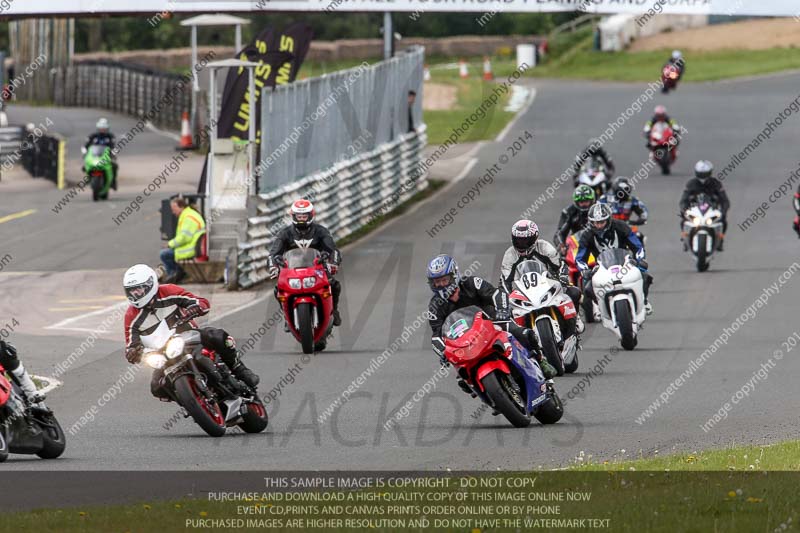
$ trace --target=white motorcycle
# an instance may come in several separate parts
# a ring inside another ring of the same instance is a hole
[[[682,236],[685,251],[690,251],[695,258],[697,271],[702,272],[706,271],[722,236],[722,212],[704,195],[700,195],[694,203],[683,213]]]
[[[576,186],[581,184],[586,185],[593,189],[596,198],[599,198],[606,193],[609,187],[609,178],[607,170],[603,164],[596,159],[590,159],[584,163],[580,170],[578,177]]]
[[[642,274],[630,251],[617,248],[611,248],[600,253],[597,262],[598,267],[592,278],[592,286],[604,327],[614,332],[625,350],[633,350],[638,342],[637,335],[645,320],[646,314],[644,302],[644,282]]]
[[[520,263],[516,268],[515,277],[509,298],[515,322],[534,331],[545,356],[550,364],[555,367],[559,376],[577,371],[578,365],[576,325],[577,312],[572,300],[565,292],[560,282],[549,277],[546,267],[537,261],[530,260]]]

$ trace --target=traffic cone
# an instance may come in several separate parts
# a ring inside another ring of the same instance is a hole
[[[192,150],[196,148],[194,144],[189,121],[189,114],[187,110],[182,113],[181,130],[181,135],[179,143],[175,150]]]
[[[492,71],[490,59],[487,55],[486,57],[485,55],[483,65],[483,79],[486,81],[492,81],[494,78]]]
[[[462,59],[459,62],[459,76],[462,78],[468,78],[468,75],[469,76],[467,63]]]
[[[423,77],[424,81],[430,81],[431,79],[430,69],[429,69],[428,65],[426,65],[424,66]]]

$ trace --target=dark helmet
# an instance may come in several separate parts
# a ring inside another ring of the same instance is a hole
[[[447,300],[454,294],[458,287],[461,280],[460,273],[456,261],[450,256],[445,254],[441,254],[431,259],[427,267],[427,278],[431,290],[443,299]]]
[[[613,190],[615,198],[619,201],[624,201],[630,199],[631,194],[633,188],[629,181],[627,177],[619,177],[615,179],[613,186]]]
[[[583,184],[577,186],[573,193],[572,199],[575,206],[582,211],[586,211],[595,203],[596,197],[594,190],[587,185]]]
[[[539,236],[539,228],[532,220],[522,219],[514,223],[511,232],[511,237],[512,245],[520,256],[525,257],[529,257],[534,248],[536,242]]]
[[[710,161],[706,160],[701,160],[696,163],[694,169],[696,178],[699,179],[701,183],[705,183],[706,180],[712,176],[713,170],[713,165]]]
[[[588,224],[591,231],[597,235],[602,235],[607,232],[611,225],[612,212],[610,208],[607,204],[599,203],[595,203],[590,209],[588,215]]]

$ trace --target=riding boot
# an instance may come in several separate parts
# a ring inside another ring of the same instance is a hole
[[[21,363],[16,369],[11,371],[18,385],[25,395],[29,403],[38,407],[46,397],[43,394],[39,393],[35,384],[29,374]]]
[[[338,307],[341,290],[341,285],[338,280],[331,278],[330,281],[333,304],[332,319],[333,317],[333,325],[337,327],[341,325],[341,318]]]

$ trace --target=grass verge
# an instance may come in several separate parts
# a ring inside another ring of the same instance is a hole
[[[202,528],[208,531],[307,530],[346,531],[368,528],[378,531],[394,531],[411,527],[423,530],[433,527],[450,530],[514,531],[518,530],[579,531],[589,527],[628,532],[783,531],[797,526],[799,497],[794,489],[798,481],[800,442],[794,441],[765,446],[747,446],[651,459],[574,467],[566,471],[551,471],[449,474],[446,486],[393,488],[390,484],[379,488],[304,493],[309,497],[289,501],[285,493],[266,493],[263,488],[241,487],[251,495],[248,500],[233,502],[206,501],[202,499],[65,509],[49,509],[0,514],[0,531],[43,531],[74,532],[101,531],[184,531]],[[418,495],[412,502],[391,500],[400,493]],[[377,472],[372,477],[390,478],[396,475]],[[331,520],[322,526],[311,520]],[[376,522],[380,518],[396,522]]]

